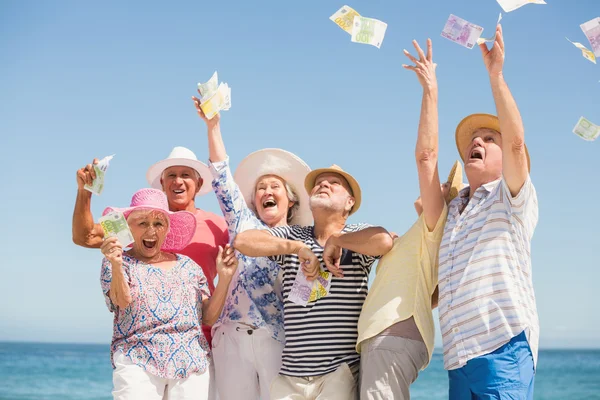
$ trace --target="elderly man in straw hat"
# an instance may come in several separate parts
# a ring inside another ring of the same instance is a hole
[[[271,399],[312,399],[316,398],[348,400],[358,398],[357,383],[359,364],[359,356],[355,350],[357,335],[357,323],[362,305],[366,297],[369,271],[376,258],[388,252],[392,246],[392,238],[386,230],[380,227],[370,227],[364,224],[346,225],[347,218],[359,209],[361,201],[361,192],[358,182],[348,173],[335,165],[329,168],[314,170],[306,176],[305,187],[310,196],[310,206],[314,220],[314,226],[303,227],[297,225],[272,228],[267,231],[254,230],[238,233],[233,245],[241,252],[252,257],[270,256],[282,266],[285,328],[286,340],[280,373],[271,386]],[[315,287],[322,286],[318,296],[304,297],[307,302],[302,303],[292,295],[296,281],[302,282],[304,277],[312,279],[318,275],[320,279],[314,283]],[[329,274],[321,270],[322,261],[334,275],[329,284],[324,278]]]
[[[464,163],[469,185],[450,204],[439,256],[439,312],[444,351],[444,367],[448,370],[450,399],[502,399],[533,399],[534,374],[538,350],[539,325],[532,279],[530,244],[538,218],[538,206],[536,192],[529,176],[530,161],[524,138],[524,128],[518,108],[503,77],[504,47],[502,28],[497,25],[495,43],[490,51],[485,43],[480,46],[489,76],[498,116],[483,114],[470,115],[461,121],[456,130],[456,144]]]
[[[212,179],[211,172],[205,164],[199,161],[191,150],[183,147],[175,147],[166,159],[159,161],[148,169],[146,177],[151,187],[162,190],[166,194],[170,211],[188,211],[193,213],[197,222],[195,232],[190,243],[178,252],[189,257],[199,265],[207,278],[210,294],[215,290],[214,281],[217,275],[215,262],[219,246],[224,247],[229,241],[226,222],[223,218],[212,213],[196,208],[195,201],[196,196],[201,196],[211,192],[210,183]],[[91,211],[91,193],[83,188],[86,183],[91,184],[95,176],[93,165],[97,160],[78,170],[77,174],[78,192],[73,217],[72,233],[74,243],[84,247],[93,248],[100,248],[104,235],[101,225],[95,224]],[[211,342],[211,330],[210,326],[202,325],[203,332],[209,343]]]
[[[218,393],[221,400],[256,399],[268,400],[271,382],[277,377],[281,364],[281,356],[285,340],[281,292],[280,267],[276,262],[266,257],[249,257],[241,255],[240,266],[230,284],[225,306],[218,320],[213,326],[213,355]],[[304,178],[310,171],[308,165],[296,155],[281,149],[265,149],[253,152],[242,160],[233,175],[229,166],[229,161],[220,128],[220,114],[208,120],[201,109],[199,99],[193,97],[197,112],[206,124],[210,159],[209,166],[214,178],[212,185],[228,225],[229,233],[232,240],[238,233],[253,229],[264,229],[291,224],[312,225],[308,194],[303,190]]]
[[[457,195],[462,186],[462,168],[458,160],[454,165],[446,183],[441,186],[438,171],[438,91],[435,71],[436,65],[432,59],[432,46],[430,38],[427,42],[427,56],[423,52],[415,40],[413,45],[421,57],[418,61],[405,50],[406,55],[416,62],[415,66],[403,66],[414,71],[423,89],[422,106],[415,151],[421,196],[414,204],[419,217],[415,224],[402,236],[395,239],[393,249],[379,261],[376,276],[363,307],[358,324],[357,350],[361,355],[361,399],[369,400],[392,399],[410,399],[409,387],[416,379],[420,371],[428,365],[432,357],[434,341],[434,326],[432,310],[437,304],[438,252],[447,215],[447,203]]]

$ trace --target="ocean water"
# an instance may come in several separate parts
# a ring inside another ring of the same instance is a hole
[[[109,345],[20,343],[0,342],[0,400],[111,400],[112,372],[109,357]],[[535,400],[600,400],[600,350],[541,350],[539,356],[539,362],[535,385]],[[443,368],[441,355],[436,353],[429,367],[421,373],[418,379],[411,387],[411,399],[416,400],[447,399],[447,375]]]

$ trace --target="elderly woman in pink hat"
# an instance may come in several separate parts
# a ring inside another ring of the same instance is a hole
[[[102,242],[101,250],[105,257],[102,262],[101,285],[110,311],[114,313],[114,325],[111,352],[113,367],[114,399],[124,400],[135,399],[162,400],[165,395],[169,400],[202,399],[214,399],[214,393],[209,393],[209,377],[210,349],[201,328],[201,323],[212,325],[220,315],[226,296],[227,288],[237,267],[237,260],[230,246],[220,247],[216,262],[219,279],[214,293],[210,298],[207,280],[201,268],[188,257],[176,253],[189,243],[195,232],[196,220],[193,214],[187,211],[169,212],[166,195],[158,189],[142,189],[133,195],[130,208],[107,208],[103,215],[115,211],[121,212],[126,218],[134,240],[127,252],[116,237],[108,237]]]
[[[220,400],[257,399],[269,399],[270,384],[280,371],[285,337],[283,315],[284,302],[281,295],[280,267],[273,261],[265,257],[249,257],[241,255],[240,266],[230,283],[228,295],[223,311],[213,329],[213,355],[215,363],[216,381]],[[194,98],[197,112],[207,125],[210,158],[209,165],[213,178],[213,188],[228,225],[230,241],[239,233],[251,229],[265,229],[279,226],[312,224],[308,195],[303,189],[304,177],[311,171],[307,164],[294,154],[280,149],[264,149],[252,153],[242,160],[233,175],[229,166],[229,161],[221,135],[219,114],[208,120],[202,111],[198,99]]]

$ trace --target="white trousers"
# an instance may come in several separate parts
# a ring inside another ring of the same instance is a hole
[[[272,338],[269,330],[265,328],[254,329],[242,324],[230,322],[217,327],[213,335],[213,357],[215,366],[217,391],[220,400],[269,400],[269,395],[271,383],[278,375],[281,364],[281,356],[284,345]]]
[[[113,373],[113,396],[114,400],[214,400],[215,396],[214,389],[214,385],[211,386],[212,364],[203,374],[195,373],[184,379],[167,379],[158,377],[147,372],[142,368],[135,364],[121,351],[117,351],[114,355],[113,359],[116,368]]]

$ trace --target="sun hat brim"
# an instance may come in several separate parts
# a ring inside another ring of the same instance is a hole
[[[285,150],[276,148],[266,148],[252,153],[247,156],[240,162],[235,171],[234,178],[248,206],[253,209],[252,203],[255,190],[256,183],[259,178],[266,175],[274,175],[279,177],[289,184],[299,199],[299,208],[290,222],[293,225],[310,226],[313,222],[312,213],[309,206],[309,196],[302,190],[305,176],[311,171],[309,166],[300,158],[294,154]]]
[[[457,125],[455,136],[457,149],[462,160],[465,162],[465,155],[464,153],[471,141],[472,135],[476,130],[485,128],[487,129],[491,129],[501,134],[499,120],[497,116],[489,114],[480,113],[478,114],[473,114],[466,117]],[[526,145],[525,148],[529,172],[531,168],[530,156]]]
[[[162,190],[162,186],[160,181],[163,171],[168,168],[174,166],[182,166],[189,167],[197,171],[202,179],[203,183],[197,195],[198,196],[204,195],[212,191],[212,185],[211,185],[213,178],[211,173],[207,165],[200,161],[184,158],[169,158],[160,161],[151,166],[148,170],[146,176],[148,182],[151,187],[157,189]]]
[[[179,251],[185,248],[192,240],[196,230],[196,218],[191,212],[185,211],[173,212],[165,210],[162,208],[145,205],[126,207],[127,208],[107,207],[102,214],[103,216],[111,212],[121,212],[127,218],[133,211],[142,210],[155,210],[161,212],[166,215],[169,220],[169,230],[160,250],[169,251]]]
[[[446,203],[449,204],[451,200],[458,196],[459,193],[463,186],[463,171],[461,163],[457,160],[454,164],[449,174],[446,182],[450,184],[450,187],[447,194],[445,198]]]
[[[316,180],[318,176],[324,173],[335,173],[340,175],[344,177],[347,181],[353,193],[352,193],[355,203],[352,209],[349,214],[350,215],[354,214],[360,208],[362,196],[360,186],[357,181],[353,176],[346,172],[340,169],[334,168],[322,168],[311,171],[306,177],[304,183],[306,191],[309,195],[314,187]]]

